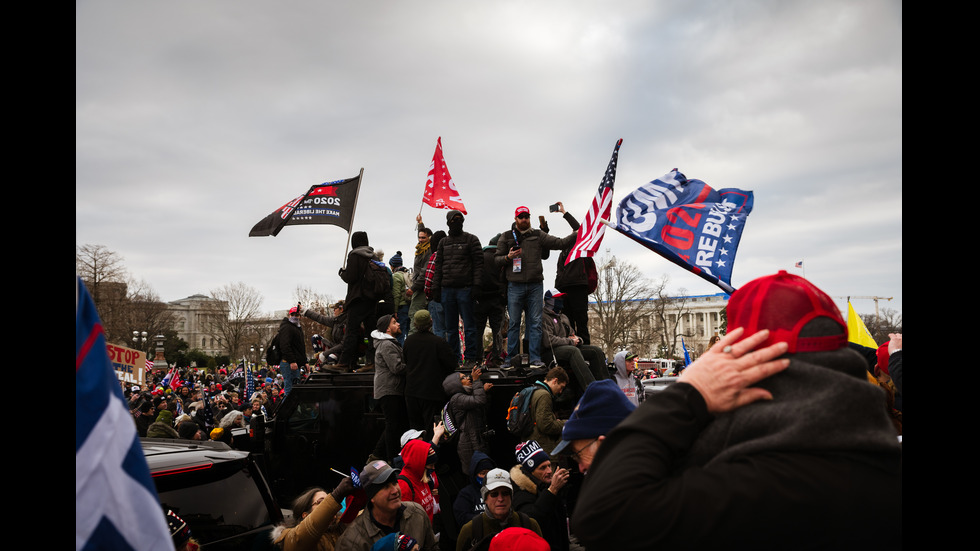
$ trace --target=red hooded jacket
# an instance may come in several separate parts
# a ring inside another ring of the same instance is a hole
[[[421,505],[425,510],[431,522],[436,511],[436,504],[433,496],[427,484],[423,482],[430,443],[416,439],[407,442],[401,453],[404,465],[399,477],[398,482],[401,493],[402,501],[413,501]]]

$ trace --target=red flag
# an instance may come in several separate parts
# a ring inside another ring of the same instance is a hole
[[[457,191],[451,176],[447,168],[443,153],[441,142],[441,137],[439,137],[435,151],[429,170],[423,198],[423,202],[435,208],[451,210],[458,210],[466,215],[466,210]]]
[[[599,248],[604,234],[605,227],[599,219],[610,219],[612,198],[618,158],[618,152],[623,139],[618,139],[613,153],[597,192],[583,223],[579,227],[575,244],[567,256],[565,265],[580,257],[592,257]]]

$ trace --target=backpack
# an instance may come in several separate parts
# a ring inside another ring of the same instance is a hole
[[[535,391],[541,388],[539,385],[535,384],[522,389],[514,394],[508,407],[506,421],[506,425],[509,432],[521,440],[525,440],[531,435],[534,425],[534,421],[530,406],[531,397]]]
[[[452,401],[451,398],[442,409],[441,414],[441,418],[447,432],[446,441],[454,437],[459,430],[460,426],[453,414]]]
[[[391,277],[384,263],[376,260],[370,260],[368,264],[368,268],[365,272],[365,279],[368,284],[366,288],[370,293],[373,298],[382,298],[391,293],[392,283]]]
[[[490,540],[497,534],[484,535],[484,528],[481,515],[478,515],[472,519],[472,530],[470,543],[472,544],[468,551],[480,551],[489,549]],[[525,513],[519,511],[515,511],[519,518],[518,527],[530,529],[530,517]]]
[[[281,349],[279,341],[279,334],[277,333],[271,340],[266,349],[266,361],[268,365],[273,366],[273,365],[278,366],[281,362],[282,358],[281,353]]]
[[[397,479],[405,481],[411,491],[411,496],[409,501],[414,501],[415,496],[415,492],[414,487],[411,481],[407,476],[401,474],[397,474]]]

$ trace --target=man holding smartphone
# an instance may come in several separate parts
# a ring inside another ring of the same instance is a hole
[[[561,250],[575,243],[576,235],[575,231],[563,238],[556,237],[531,227],[530,212],[527,206],[519,206],[515,211],[515,219],[510,230],[503,232],[498,240],[495,260],[498,266],[503,266],[508,284],[507,298],[510,323],[508,331],[507,358],[505,365],[516,366],[514,359],[519,353],[521,338],[520,332],[521,316],[525,316],[529,346],[529,361],[532,366],[544,367],[541,357],[543,294],[543,275],[542,252],[546,250]]]
[[[515,454],[518,463],[511,468],[510,476],[514,486],[513,510],[524,513],[538,521],[541,528],[543,538],[548,542],[552,551],[569,551],[569,540],[567,526],[567,508],[562,490],[567,484],[569,477],[569,470],[559,467],[555,468],[548,455],[536,441],[530,440],[517,445]]]

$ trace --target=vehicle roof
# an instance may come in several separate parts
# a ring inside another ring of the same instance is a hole
[[[243,460],[247,458],[248,452],[233,449],[224,442],[149,438],[140,438],[142,447],[151,472],[186,468],[201,465]]]

